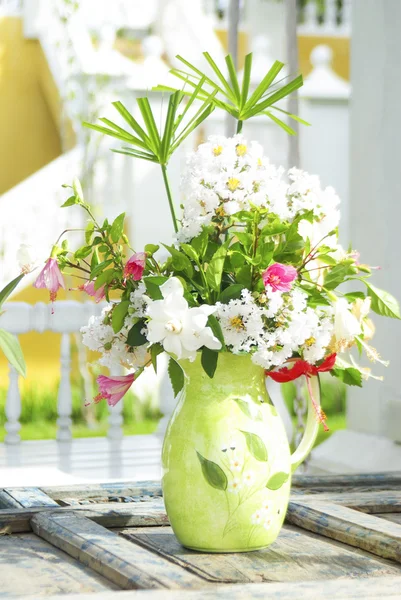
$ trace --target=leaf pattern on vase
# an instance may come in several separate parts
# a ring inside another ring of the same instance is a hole
[[[289,477],[289,473],[281,472],[277,472],[270,476],[270,477],[266,485],[267,488],[274,491],[279,489],[280,488],[288,481]]]
[[[248,449],[251,455],[257,460],[263,462],[268,462],[268,456],[267,449],[263,441],[257,434],[250,432],[239,430],[244,436],[247,444]]]
[[[212,461],[205,458],[197,450],[197,455],[201,465],[202,472],[208,484],[217,489],[225,491],[227,489],[228,481],[227,477],[225,473],[221,467],[216,463]]]
[[[244,414],[249,418],[253,420],[262,421],[263,417],[261,412],[257,406],[253,401],[248,401],[244,399],[238,398],[233,398],[233,399]]]

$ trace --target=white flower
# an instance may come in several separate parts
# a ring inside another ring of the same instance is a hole
[[[345,298],[339,298],[334,304],[334,338],[333,349],[335,352],[339,352],[343,351],[352,345],[356,336],[361,333],[361,325],[358,319],[351,313],[350,306]]]
[[[243,476],[243,481],[244,485],[248,486],[252,486],[254,484],[255,480],[255,476],[254,472],[250,471],[247,471]]]
[[[251,517],[251,523],[254,525],[258,525],[262,524],[264,516],[264,514],[262,510],[256,510]]]
[[[162,343],[166,352],[173,354],[179,359],[186,358],[195,359],[196,351],[203,346],[214,350],[221,349],[221,343],[214,335],[210,327],[206,326],[208,316],[216,310],[214,306],[204,305],[190,309],[184,297],[184,289],[178,278],[172,277],[160,287],[164,299],[150,301],[146,313],[150,319],[148,323],[147,339],[152,343]]]
[[[37,261],[37,255],[34,249],[31,245],[26,244],[22,243],[17,252],[17,260],[21,269],[22,273],[26,274],[30,272],[35,268]]]
[[[272,524],[272,520],[269,516],[268,518],[266,518],[263,524],[263,526],[266,530],[270,529],[270,528]]]
[[[230,459],[229,468],[233,471],[238,472],[242,471],[243,465],[243,463],[241,459],[235,456]]]
[[[242,483],[240,479],[238,478],[233,478],[232,481],[229,482],[228,487],[228,492],[237,494],[242,488]]]

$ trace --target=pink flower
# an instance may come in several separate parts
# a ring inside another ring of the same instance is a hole
[[[135,378],[135,373],[124,376],[119,376],[109,377],[102,375],[96,377],[100,392],[94,399],[95,404],[103,399],[106,399],[109,406],[115,406],[120,399],[124,396],[133,383]]]
[[[65,285],[62,274],[59,268],[57,259],[52,257],[47,260],[45,265],[33,285],[38,289],[45,288],[49,290],[50,294],[50,299],[52,302],[56,300],[57,294],[60,287],[65,289]]]
[[[296,279],[298,274],[296,269],[293,266],[276,263],[271,265],[263,272],[262,276],[265,287],[270,286],[275,291],[280,291],[285,292],[290,290],[292,286],[292,282]]]
[[[139,253],[135,253],[128,261],[125,266],[124,271],[124,277],[127,278],[131,276],[136,281],[140,280],[142,277],[146,262],[146,252],[141,252]]]
[[[104,299],[105,297],[105,287],[104,285],[99,288],[95,291],[95,282],[93,281],[87,281],[86,283],[81,286],[79,286],[79,289],[86,292],[89,296],[93,297],[96,303],[97,303]]]

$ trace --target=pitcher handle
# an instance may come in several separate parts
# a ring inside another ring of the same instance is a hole
[[[292,455],[291,458],[291,469],[293,474],[298,467],[307,457],[311,451],[316,440],[319,429],[319,423],[316,417],[316,408],[320,408],[320,386],[319,375],[308,378],[308,407],[306,427],[302,438],[299,445]]]

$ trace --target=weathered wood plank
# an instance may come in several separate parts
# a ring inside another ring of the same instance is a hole
[[[401,513],[378,513],[374,515],[379,518],[382,518],[395,523],[401,524]]]
[[[309,504],[292,501],[287,512],[287,521],[307,530],[312,531],[326,537],[344,542],[352,546],[358,547],[383,557],[401,562],[401,525],[395,524],[368,514],[342,506],[321,501],[318,499],[314,502]]]
[[[96,505],[72,506],[60,507],[56,510],[62,513],[75,513],[92,520],[97,523],[108,528],[128,526],[159,526],[168,524],[168,518],[161,498],[156,498],[147,502],[123,504],[116,504],[112,503]],[[42,507],[44,508],[20,509],[8,509],[0,510],[0,528],[9,526],[11,532],[19,533],[31,531],[30,521],[37,514],[41,512],[54,514],[54,507]]]
[[[14,508],[17,509],[21,509],[22,505],[11,496],[4,490],[0,490],[0,509],[10,509]]]
[[[34,516],[31,523],[35,533],[102,575],[123,589],[178,588],[201,588],[202,580],[174,564],[134,543],[127,541],[116,534],[85,518],[75,514],[59,513],[47,514],[42,512]]]
[[[50,497],[44,492],[38,488],[30,487],[24,488],[6,488],[4,491],[24,508],[31,508],[52,506],[57,508],[59,505]]]
[[[131,483],[123,482],[96,484],[80,485],[41,487],[41,490],[55,500],[62,500],[66,498],[87,499],[96,497],[103,498],[110,496],[162,496],[160,481],[141,481]]]
[[[74,560],[60,550],[33,534],[30,533],[0,537],[0,598],[7,598],[31,595],[37,597],[47,594],[101,592],[105,590],[115,590],[119,588],[98,574]]]
[[[340,491],[349,488],[358,488],[365,487],[369,489],[381,488],[386,489],[393,489],[401,488],[401,471],[399,472],[373,473],[350,475],[329,475],[325,476],[301,475],[295,474],[292,479],[292,484],[293,488],[304,488],[309,493],[312,488],[321,491],[328,491],[332,488],[336,488]]]
[[[266,549],[249,553],[227,554],[215,554],[197,553],[183,548],[176,539],[170,527],[124,529],[119,533],[155,553],[167,558],[191,572],[211,582],[230,583],[251,583],[320,580],[338,577],[376,577],[401,575],[401,568],[396,564],[375,557],[366,552],[355,550],[337,542],[326,539],[292,526],[284,526],[276,542]]]
[[[74,595],[68,596],[68,600],[118,600],[160,600],[297,600],[319,600],[325,598],[332,600],[395,600],[400,598],[401,577],[390,577],[371,580],[360,580],[353,578],[349,578],[337,580],[328,580],[316,582],[257,584],[244,584],[211,586],[205,589],[195,591],[189,590],[166,590],[132,591],[115,593],[109,592],[95,595],[91,594]],[[60,596],[52,596],[46,600],[60,600]],[[33,596],[25,600],[34,600]]]
[[[306,494],[291,496],[290,503],[293,501],[298,504],[306,503],[323,502],[338,504],[364,512],[371,514],[389,512],[401,512],[401,491],[384,491],[359,492],[361,491],[338,493],[339,492],[321,493],[318,496]]]

